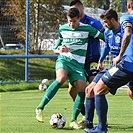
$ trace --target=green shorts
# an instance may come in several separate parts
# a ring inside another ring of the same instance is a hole
[[[65,69],[70,83],[73,85],[73,83],[77,80],[82,80],[86,81],[86,78],[84,73],[84,69],[81,67],[77,67],[76,64],[71,64],[73,63],[61,60],[57,60],[56,63],[56,71],[61,68]]]

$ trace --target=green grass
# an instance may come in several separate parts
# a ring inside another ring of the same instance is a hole
[[[0,73],[1,71],[0,77],[0,81],[5,81],[3,82],[10,81],[10,82],[17,81],[24,81],[25,79],[25,59],[17,58],[0,58]],[[41,80],[45,78],[49,79],[54,79],[55,77],[55,59],[43,58],[32,58],[28,60],[29,64],[28,65],[29,69],[28,70],[28,75],[29,73],[28,80],[30,81]],[[3,55],[23,55],[25,54],[24,51],[14,50],[8,50],[4,51],[0,51],[0,54]],[[48,52],[44,52],[43,54],[54,54],[53,51],[46,51]]]
[[[35,109],[39,103],[44,93],[43,91],[36,90],[20,91],[8,92],[4,92],[0,93],[0,133],[82,133],[85,131],[81,130],[73,130],[69,127],[69,123],[71,118],[72,110],[72,106],[73,104],[71,99],[67,92],[67,89],[63,88],[61,89],[60,89],[56,95],[45,108],[44,113],[45,118],[45,122],[44,123],[40,123],[36,121],[35,116]],[[133,119],[132,102],[128,97],[125,90],[118,90],[117,95],[113,96],[109,94],[107,96],[109,107],[108,115],[109,133],[133,133],[133,128],[132,121]],[[57,112],[59,112],[65,115],[67,122],[65,128],[60,130],[58,129],[52,129],[49,124],[49,120],[51,115]],[[94,124],[98,123],[97,122],[97,117],[95,114]],[[79,115],[78,120],[82,119],[81,118],[81,115]]]

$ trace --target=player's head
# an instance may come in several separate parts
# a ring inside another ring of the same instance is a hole
[[[67,19],[70,27],[73,29],[77,28],[79,25],[80,14],[78,9],[76,8],[70,8],[67,14]]]
[[[127,5],[128,13],[133,13],[130,11],[133,11],[133,0],[127,0]]]
[[[70,8],[77,8],[79,10],[80,14],[80,18],[83,18],[84,16],[84,8],[82,2],[79,0],[72,0],[70,3]]]
[[[103,19],[104,25],[106,27],[110,29],[110,30],[114,30],[118,28],[117,25],[119,26],[118,19],[118,15],[116,11],[112,9],[108,9],[110,10],[107,10],[102,14],[100,16],[101,19]]]

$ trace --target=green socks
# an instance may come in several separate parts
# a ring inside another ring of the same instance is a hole
[[[41,102],[37,108],[38,109],[42,109],[43,110],[45,105],[52,99],[57,92],[59,88],[60,88],[62,84],[61,84],[57,81],[55,80],[48,88],[45,93],[43,97]]]
[[[82,108],[83,108],[85,97],[85,92],[78,92],[78,93],[75,100],[72,114],[72,117],[71,121],[73,121],[77,120],[77,118],[79,114],[80,113]]]

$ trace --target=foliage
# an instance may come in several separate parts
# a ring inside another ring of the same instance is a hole
[[[44,38],[57,38],[57,32],[59,25],[66,22],[66,13],[63,8],[61,3],[60,0],[51,0],[53,1],[47,0],[30,0],[29,3],[29,41],[30,51],[31,49],[33,53],[34,51],[39,49],[40,52],[40,46],[38,49],[38,44],[42,42]],[[14,27],[13,28],[18,31],[17,37],[23,39],[21,40],[25,40],[25,29],[26,17],[25,13],[26,9],[26,5],[25,0],[5,0],[7,6],[4,8],[3,9],[5,13],[4,14],[5,16],[9,16],[15,19],[12,21],[12,25],[14,25]]]
[[[116,10],[117,12],[121,12],[122,4],[122,0],[121,1],[119,0],[112,0],[110,7]]]
[[[103,1],[95,0],[92,1],[88,0],[82,0],[82,1],[85,7],[86,6],[94,8],[101,8],[105,10],[110,9],[108,8],[113,8],[114,9],[118,12],[121,12],[122,8],[121,10],[122,6],[122,0],[101,0]]]
[[[110,2],[109,0],[101,0],[103,1],[95,0],[92,1],[88,0],[82,0],[82,1],[84,5],[85,6],[93,8],[100,8],[105,9],[105,10],[109,8]]]

